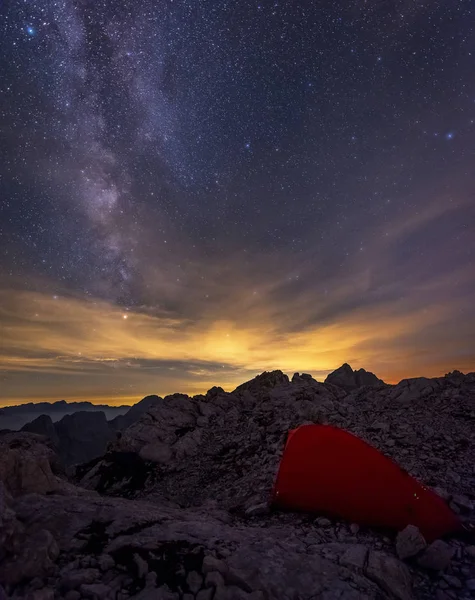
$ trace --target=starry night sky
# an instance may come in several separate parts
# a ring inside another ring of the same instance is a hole
[[[372,370],[389,382],[417,375],[436,376],[454,369],[475,370],[475,6],[472,0],[376,0],[332,1],[234,0],[3,0],[0,9],[0,404],[31,400],[83,399],[132,403],[148,393],[201,392],[215,384],[230,388],[264,370],[307,371],[321,378],[344,362]]]

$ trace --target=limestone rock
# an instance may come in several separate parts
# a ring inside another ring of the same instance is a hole
[[[441,540],[437,540],[430,544],[424,552],[418,559],[419,565],[428,569],[440,571],[444,570],[449,566],[455,551],[445,542]]]
[[[371,551],[368,558],[368,563],[365,572],[367,576],[378,584],[387,594],[392,595],[398,600],[413,600],[412,587],[412,579],[409,570],[403,563],[391,556],[379,552]]]
[[[344,566],[357,568],[362,570],[365,566],[368,555],[368,548],[361,544],[356,544],[351,546],[347,549],[343,555],[340,560],[340,564]]]
[[[26,537],[18,555],[13,555],[3,560],[0,566],[0,581],[10,585],[14,585],[19,583],[25,579],[30,579],[43,576],[49,572],[58,556],[59,552],[58,545],[50,532],[45,529],[41,529],[32,535]]]
[[[49,493],[58,489],[58,481],[52,471],[51,466],[56,462],[57,458],[51,442],[44,437],[36,434],[23,432],[0,434],[0,479],[4,484],[9,493],[15,496],[27,493]]]
[[[270,372],[265,372],[257,376],[253,379],[238,386],[233,393],[237,393],[246,391],[251,393],[258,393],[264,390],[289,384],[289,377],[279,370]]]
[[[427,546],[426,542],[418,528],[412,525],[408,525],[405,529],[398,533],[396,540],[396,550],[398,557],[402,560],[415,556]]]
[[[153,406],[162,400],[158,395],[150,395],[145,397],[139,402],[134,405],[123,415],[119,415],[110,421],[109,422],[109,426],[115,431],[122,431],[134,423]]]

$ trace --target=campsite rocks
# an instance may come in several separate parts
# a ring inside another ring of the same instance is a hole
[[[37,547],[49,549],[45,555],[51,564],[39,559],[34,576],[38,577],[40,568],[48,580],[47,588],[53,589],[57,597],[78,598],[76,591],[84,598],[126,597],[150,598],[191,596],[198,598],[215,598],[218,593],[230,598],[262,598],[290,600],[298,596],[308,600],[317,593],[322,598],[340,597],[358,600],[392,598],[394,592],[386,591],[389,586],[399,591],[396,598],[409,599],[404,564],[400,572],[394,564],[395,558],[377,553],[365,562],[363,548],[357,550],[346,544],[333,544],[335,556],[346,556],[339,564],[308,549],[307,536],[314,535],[312,527],[297,535],[293,525],[271,525],[267,528],[249,527],[239,523],[227,524],[202,511],[164,508],[142,502],[89,496],[27,495],[18,499],[17,507],[28,535],[38,527],[40,532],[48,531],[49,546],[44,539]],[[8,580],[8,593],[17,598],[26,598],[35,584],[32,573]],[[106,571],[80,565],[87,557],[92,564],[97,556],[102,563],[102,556],[111,556],[114,562],[108,562]],[[73,551],[75,539],[81,541],[83,546]],[[52,539],[57,547],[51,552]]]
[[[43,437],[29,433],[0,435],[0,478],[15,497],[14,504],[7,490],[0,489],[0,568],[18,574],[8,582],[8,597],[26,599],[34,592],[72,600],[103,597],[129,599],[216,600],[220,598],[328,600],[398,599],[470,598],[469,582],[475,579],[475,556],[463,542],[435,542],[427,547],[411,527],[400,533],[396,541],[366,527],[336,521],[327,515],[281,513],[268,506],[288,431],[305,423],[325,423],[345,428],[395,459],[402,467],[435,489],[459,511],[462,521],[473,522],[475,385],[475,375],[452,374],[435,380],[407,381],[397,386],[376,385],[347,389],[334,383],[320,383],[305,375],[295,375],[290,382],[282,372],[266,373],[228,394],[218,387],[193,398],[178,393],[167,398],[151,397],[110,444],[106,455],[76,468],[76,481],[93,492],[67,484],[59,469],[52,445]],[[23,462],[31,461],[29,469],[17,468]],[[402,563],[396,556],[414,559]],[[39,571],[30,567],[33,557]],[[28,544],[36,538],[36,550]]]
[[[412,525],[408,525],[404,530],[398,533],[396,541],[396,549],[398,557],[402,560],[415,556],[428,545],[418,528]]]

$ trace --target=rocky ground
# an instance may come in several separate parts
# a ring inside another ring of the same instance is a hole
[[[216,387],[203,396],[148,397],[144,410],[128,416],[104,456],[66,471],[46,437],[29,432],[7,433],[0,438],[0,597],[40,600],[123,599],[213,600],[232,599],[355,599],[442,600],[475,598],[475,538],[438,540],[428,545],[413,526],[399,533],[377,531],[317,515],[274,512],[269,501],[288,429],[304,423],[330,423],[355,433],[391,457],[412,474],[443,496],[468,527],[475,521],[475,374],[452,373],[443,378],[407,380],[390,387],[370,374],[343,366],[322,385],[306,375],[295,375],[291,381],[281,372],[265,373],[229,394]]]

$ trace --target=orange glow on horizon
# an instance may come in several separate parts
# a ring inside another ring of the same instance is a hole
[[[165,394],[179,391],[190,394],[203,393],[215,384],[230,390],[262,371],[279,369],[291,375],[296,371],[312,373],[319,381],[344,362],[370,370],[390,384],[411,376],[438,376],[453,368],[472,370],[475,362],[473,355],[454,361],[437,353],[438,348],[420,350],[415,341],[421,332],[429,331],[448,318],[448,310],[438,306],[403,312],[393,306],[377,309],[361,308],[330,322],[296,330],[291,318],[286,321],[273,315],[271,310],[259,312],[259,319],[252,320],[244,313],[234,310],[234,318],[212,318],[205,316],[192,322],[174,318],[129,311],[126,315],[116,306],[103,302],[9,290],[0,293],[0,300],[3,336],[0,360],[0,374],[3,378],[0,405],[29,401],[60,400],[88,400],[97,403],[128,404],[136,402],[149,393]],[[452,349],[449,342],[444,349]],[[455,351],[458,342],[452,344]]]

